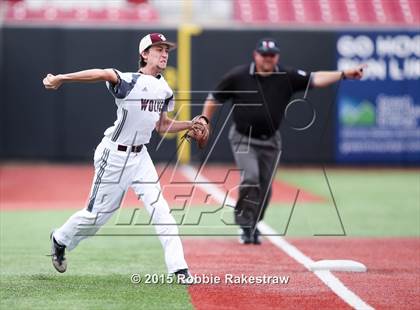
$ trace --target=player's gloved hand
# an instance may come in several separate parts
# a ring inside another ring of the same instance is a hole
[[[43,80],[44,87],[47,89],[57,90],[62,84],[63,83],[59,76],[57,75],[48,74]]]
[[[189,141],[194,140],[196,141],[199,148],[202,149],[205,147],[208,141],[210,133],[210,128],[209,121],[207,117],[203,115],[196,115],[192,120],[192,125],[190,129],[186,132],[185,138]]]

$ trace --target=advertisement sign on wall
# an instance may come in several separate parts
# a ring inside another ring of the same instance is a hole
[[[342,70],[363,63],[367,64],[365,71],[365,78],[361,81],[342,81],[339,88],[337,98],[336,161],[341,162],[370,162],[397,163],[420,162],[420,34],[412,32],[385,32],[369,33],[341,33],[337,39],[337,69]]]

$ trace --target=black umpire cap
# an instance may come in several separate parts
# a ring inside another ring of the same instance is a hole
[[[279,54],[280,52],[277,42],[274,39],[270,38],[264,38],[258,41],[255,51],[256,50],[258,53],[263,54]]]

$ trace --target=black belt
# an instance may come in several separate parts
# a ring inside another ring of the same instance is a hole
[[[143,145],[135,145],[131,146],[131,152],[137,153],[141,152]],[[129,147],[129,146],[122,145],[118,145],[118,151],[122,151],[126,152]]]
[[[271,133],[261,134],[263,133],[256,134],[256,133],[252,131],[251,134],[251,138],[262,140],[267,140],[271,138],[275,133]],[[241,128],[236,127],[236,130],[243,135],[249,136],[249,132],[250,130],[248,127],[247,129]]]

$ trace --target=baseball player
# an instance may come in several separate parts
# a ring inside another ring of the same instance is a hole
[[[176,121],[168,118],[167,111],[174,110],[174,98],[173,93],[161,73],[167,66],[169,51],[175,47],[174,43],[167,41],[164,35],[157,33],[151,33],[142,38],[139,44],[139,71],[123,73],[115,69],[93,69],[68,74],[48,75],[43,80],[45,88],[55,90],[67,82],[94,82],[105,81],[108,89],[114,97],[117,108],[117,118],[114,125],[105,130],[103,139],[95,150],[94,158],[95,174],[87,206],[74,214],[59,228],[51,233],[52,251],[52,264],[58,272],[65,273],[67,266],[65,251],[74,249],[80,241],[96,233],[111,217],[119,207],[127,189],[131,187],[144,204],[151,217],[158,236],[163,247],[168,273],[175,274],[181,284],[191,284],[193,278],[189,273],[187,264],[184,258],[183,249],[177,226],[166,201],[162,196],[157,172],[145,146],[149,141],[153,130],[160,132],[176,132],[195,129],[194,121]]]

